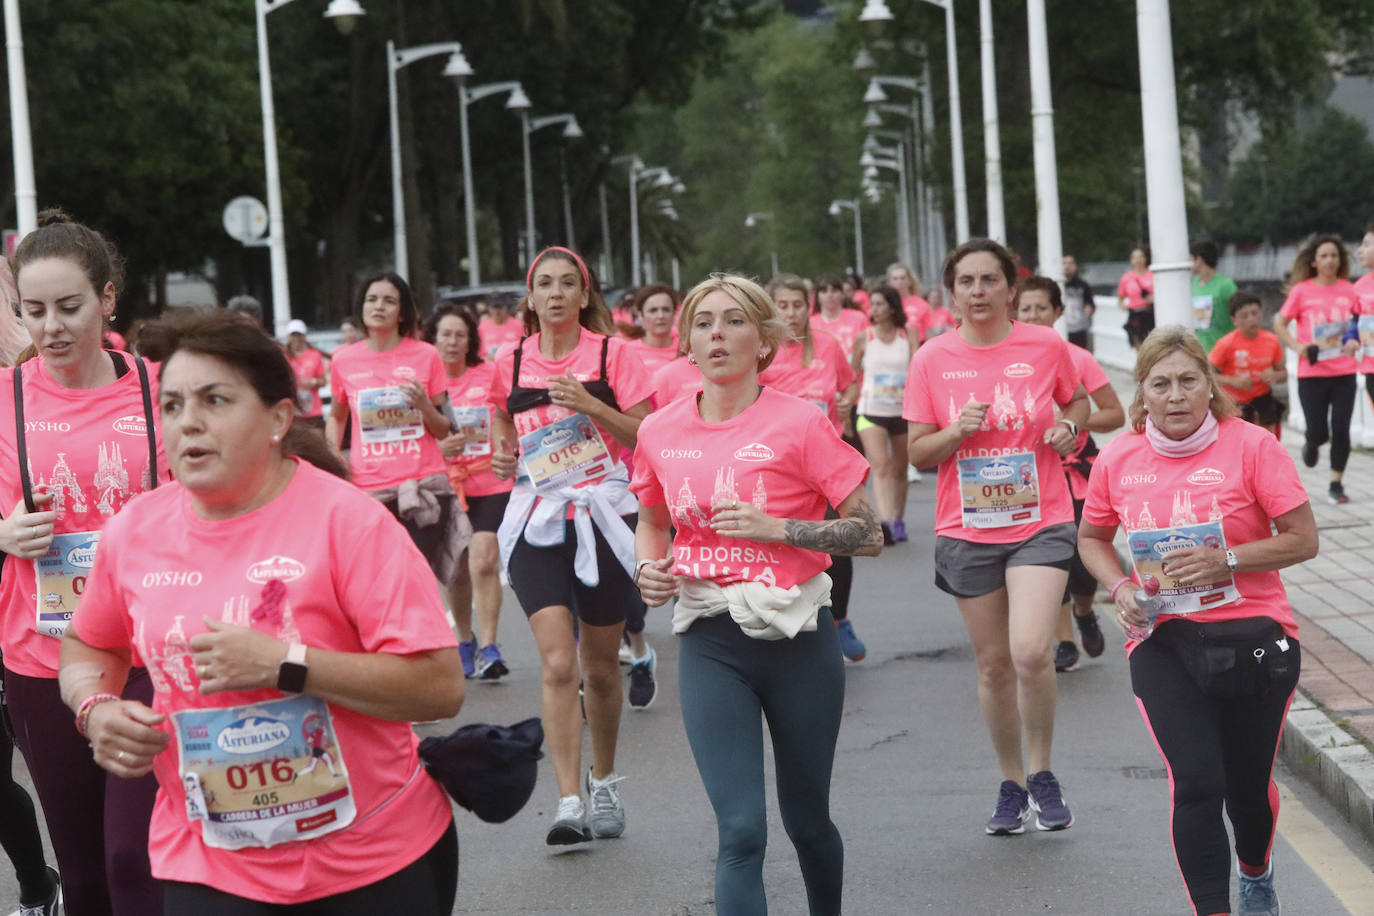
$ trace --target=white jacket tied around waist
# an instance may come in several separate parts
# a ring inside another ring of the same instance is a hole
[[[687,578],[682,580],[672,622],[673,634],[682,634],[699,618],[719,615],[728,612],[745,634],[753,638],[771,640],[794,638],[799,632],[816,630],[819,609],[830,604],[832,580],[823,572],[788,589],[752,581],[721,586],[710,580]]]
[[[512,492],[498,535],[502,567],[508,571],[511,555],[522,534],[529,544],[536,547],[557,546],[565,542],[565,522],[568,506],[574,507],[573,519],[577,542],[574,567],[579,580],[589,587],[596,587],[601,579],[596,556],[594,532],[599,530],[627,575],[633,577],[635,564],[634,533],[621,517],[638,511],[638,500],[628,489],[629,475],[623,463],[617,462],[607,477],[597,484],[578,488],[564,487],[538,495],[528,481],[518,482]]]

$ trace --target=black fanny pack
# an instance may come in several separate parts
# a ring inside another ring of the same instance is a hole
[[[1228,621],[1201,623],[1176,619],[1161,624],[1150,638],[1162,641],[1173,650],[1201,691],[1213,699],[1264,695],[1274,682],[1282,682],[1289,674],[1292,661],[1291,643],[1278,622],[1271,617],[1254,617]]]

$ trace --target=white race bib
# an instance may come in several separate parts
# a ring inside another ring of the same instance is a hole
[[[1184,615],[1206,610],[1234,602],[1241,598],[1229,570],[1220,580],[1210,583],[1185,585],[1163,573],[1163,562],[1171,552],[1198,546],[1227,549],[1221,520],[1177,526],[1164,529],[1144,529],[1130,531],[1128,541],[1138,580],[1143,582],[1145,574],[1154,576],[1160,584],[1159,598],[1164,602],[1163,613]]]
[[[1010,527],[1039,521],[1041,517],[1036,458],[1032,451],[994,457],[960,458],[958,464],[961,499],[962,527],[980,529]]]
[[[47,553],[34,561],[37,584],[37,612],[35,629],[39,634],[59,639],[63,636],[82,595],[101,534],[99,530],[55,535]]]

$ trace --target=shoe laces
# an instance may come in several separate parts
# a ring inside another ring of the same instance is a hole
[[[1063,805],[1062,790],[1057,779],[1047,772],[1044,776],[1037,774],[1027,780],[1027,790],[1033,794],[1038,805],[1042,808],[1058,807]]]
[[[576,796],[560,797],[556,820],[579,820],[583,818],[584,812],[581,799]]]
[[[1004,817],[1015,818],[1020,816],[1025,805],[1026,797],[1025,791],[1014,783],[1007,781],[1002,784],[994,813],[994,817]]]
[[[599,780],[589,776],[588,787],[594,813],[613,811],[620,807],[620,795],[618,784],[623,781],[624,777],[612,776],[604,780]]]
[[[1271,907],[1277,901],[1273,884],[1273,872],[1272,867],[1267,870],[1265,875],[1258,877],[1250,877],[1240,872],[1239,895],[1242,903],[1253,904],[1259,904]]]

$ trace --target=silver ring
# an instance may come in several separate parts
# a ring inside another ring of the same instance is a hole
[[[118,762],[123,763],[126,757],[126,752],[122,750],[118,752],[117,757]]]

